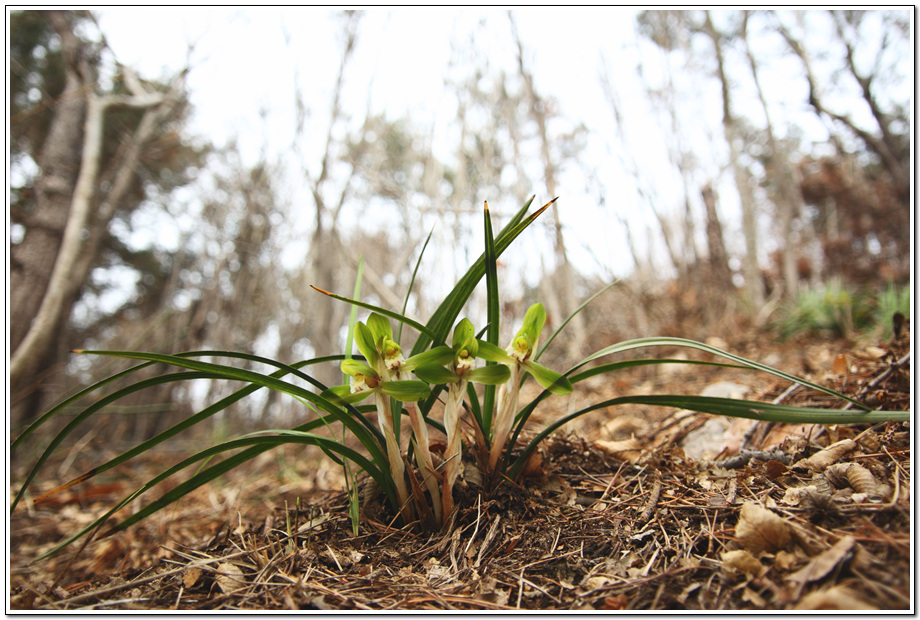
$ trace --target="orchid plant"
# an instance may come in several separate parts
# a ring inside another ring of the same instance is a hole
[[[267,450],[290,442],[316,446],[343,468],[354,464],[378,484],[397,518],[406,526],[417,523],[449,526],[457,512],[453,495],[461,470],[462,447],[461,418],[468,413],[477,447],[476,456],[487,483],[484,493],[520,476],[530,456],[547,437],[571,420],[591,412],[624,404],[658,405],[728,416],[793,423],[850,424],[910,420],[910,411],[877,411],[832,389],[702,343],[684,339],[659,337],[628,340],[600,349],[560,374],[538,363],[539,356],[566,326],[571,316],[538,348],[547,315],[539,302],[525,313],[522,326],[504,349],[499,344],[499,301],[496,260],[554,201],[528,215],[530,199],[494,238],[488,204],[484,208],[485,251],[444,299],[425,325],[401,313],[369,304],[355,299],[316,289],[322,293],[371,312],[365,322],[352,321],[354,339],[362,359],[344,353],[287,364],[246,353],[222,351],[196,351],[172,355],[131,351],[78,352],[140,360],[139,364],[94,383],[63,401],[28,426],[11,444],[12,456],[40,426],[85,397],[97,395],[116,381],[157,363],[180,369],[130,384],[103,396],[77,413],[51,440],[19,488],[10,509],[17,509],[42,467],[79,425],[111,403],[146,387],[194,379],[241,381],[246,385],[168,429],[32,501],[40,502],[43,498],[90,479],[150,450],[260,389],[276,390],[294,397],[316,416],[293,428],[268,430],[220,442],[176,463],[137,488],[108,511],[46,553],[50,555],[104,525],[110,517],[168,478],[194,465],[198,471],[95,538],[121,531]],[[517,443],[533,411],[549,396],[569,393],[584,379],[640,365],[661,363],[710,365],[758,370],[844,400],[848,409],[819,409],[753,401],[678,394],[625,395],[595,403],[559,418],[523,445]],[[648,358],[601,362],[602,358],[634,350],[665,346],[698,349],[727,361],[719,362]],[[488,322],[478,336],[471,321],[458,315],[485,277]],[[305,372],[314,364],[338,363],[348,379],[345,385],[327,387]],[[391,319],[419,333],[407,357],[392,330]],[[363,451],[314,431],[338,424],[361,443]],[[444,430],[447,440],[442,462],[436,462],[429,443],[428,426]],[[544,390],[521,407],[521,386],[531,376]],[[400,425],[405,414],[411,426],[410,446],[400,445]],[[254,371],[232,361],[269,365],[274,372]],[[443,421],[434,420],[436,403],[443,402]],[[351,511],[355,532],[360,525],[354,504]],[[409,451],[414,455],[415,467],[407,467]],[[376,411],[377,425],[364,416]],[[579,312],[604,289],[580,305]],[[373,406],[360,404],[373,397]]]

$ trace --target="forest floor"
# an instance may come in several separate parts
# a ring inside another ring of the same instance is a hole
[[[570,610],[772,610],[859,609],[913,610],[911,490],[911,425],[906,423],[849,426],[773,425],[679,411],[626,407],[592,413],[559,432],[542,450],[542,463],[535,475],[487,496],[476,486],[475,465],[467,463],[451,526],[438,533],[397,527],[385,512],[366,510],[357,535],[352,530],[340,473],[331,461],[291,448],[267,454],[123,532],[36,562],[35,558],[94,519],[147,476],[178,460],[175,454],[152,455],[121,476],[91,481],[38,504],[26,501],[9,519],[10,576],[8,610]],[[897,341],[858,343],[806,337],[782,342],[755,335],[718,346],[864,399],[883,400],[886,410],[910,408],[909,335]],[[542,412],[543,421],[621,393],[707,393],[822,407],[840,406],[814,391],[787,392],[788,383],[760,373],[706,367],[702,370],[674,366],[633,370],[595,382]],[[87,456],[76,450],[61,456],[58,472],[82,467]],[[834,360],[845,355],[846,371]]]

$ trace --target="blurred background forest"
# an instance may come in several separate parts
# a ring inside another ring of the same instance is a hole
[[[71,349],[249,351],[288,362],[341,352],[350,307],[311,291],[310,284],[350,296],[363,258],[363,300],[399,311],[424,242],[432,234],[408,303],[408,314],[424,322],[453,283],[482,251],[482,203],[488,199],[498,229],[533,194],[536,207],[559,195],[559,201],[502,260],[503,329],[510,332],[531,302],[542,301],[553,329],[586,298],[610,282],[618,282],[567,327],[555,350],[559,367],[615,340],[651,335],[728,338],[739,328],[783,338],[803,326],[851,338],[910,301],[912,221],[910,144],[914,53],[911,11],[659,11],[602,13],[581,10],[584,20],[613,16],[630,34],[571,67],[573,81],[600,95],[606,117],[596,125],[564,109],[568,100],[537,63],[561,43],[536,37],[521,25],[540,12],[465,11],[452,32],[437,120],[371,105],[373,92],[385,86],[361,69],[372,19],[383,13],[314,11],[304,15],[328,32],[331,44],[309,62],[325,67],[326,84],[297,73],[282,77],[293,114],[287,127],[270,120],[273,96],[238,139],[217,142],[196,128],[213,110],[195,105],[196,41],[189,41],[186,66],[155,76],[119,62],[98,14],[75,11],[9,11],[9,331],[11,428],[14,433],[65,395],[122,367],[110,359],[73,355]],[[136,441],[162,430],[234,386],[190,384],[142,391],[110,412],[105,436]],[[269,393],[226,411],[221,423],[256,427],[302,419],[302,406]],[[289,46],[299,29],[292,21],[276,33]],[[332,366],[317,373],[329,385],[342,381]],[[484,309],[472,305],[466,314],[482,326]],[[253,65],[273,62],[252,52]],[[179,21],[184,9],[167,9]]]

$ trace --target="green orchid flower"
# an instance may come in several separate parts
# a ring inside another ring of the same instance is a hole
[[[495,385],[505,383],[512,374],[507,366],[500,365],[475,368],[479,344],[472,323],[467,319],[462,319],[455,328],[447,368],[439,357],[415,368],[415,376],[430,383],[448,385],[448,394],[444,409],[444,425],[447,436],[441,512],[443,523],[453,510],[452,488],[459,475],[462,449],[460,426],[461,403],[466,390],[466,386],[470,381]]]
[[[341,370],[350,377],[350,384],[331,388],[327,391],[334,397],[346,403],[355,403],[373,395],[377,409],[378,423],[384,435],[391,476],[393,477],[401,510],[408,520],[413,514],[405,479],[405,468],[390,399],[406,403],[410,412],[410,418],[419,447],[416,451],[420,469],[434,471],[428,448],[427,429],[415,402],[430,395],[430,388],[423,381],[402,379],[402,372],[418,363],[424,363],[450,351],[446,346],[440,353],[431,353],[420,360],[413,360],[411,364],[404,357],[400,346],[392,339],[392,330],[388,319],[374,312],[366,323],[358,322],[355,326],[355,343],[366,361],[347,359],[342,361]],[[436,482],[431,482],[429,488],[437,489]]]
[[[431,496],[436,520],[441,521],[440,507],[442,503],[434,465],[430,452],[427,424],[416,402],[430,395],[430,388],[422,381],[406,379],[417,366],[444,364],[454,357],[451,348],[442,345],[406,359],[399,344],[395,341],[389,319],[377,313],[371,313],[366,323],[358,322],[355,326],[355,343],[367,363],[346,359],[340,366],[351,379],[350,385],[332,388],[331,392],[345,402],[357,402],[375,393],[378,410],[378,422],[384,434],[391,473],[395,479],[400,503],[408,510],[408,491],[405,486],[402,448],[398,440],[398,421],[393,414],[390,397],[405,403],[413,433],[416,463],[422,473],[423,481]]]
[[[510,378],[500,389],[494,422],[493,437],[490,455],[490,468],[494,471],[508,438],[517,409],[522,377],[526,374],[531,374],[541,386],[554,394],[563,395],[573,392],[573,386],[564,376],[537,363],[532,359],[546,320],[546,314],[542,304],[536,303],[530,307],[525,315],[523,325],[511,342],[507,349],[502,349],[495,345],[484,341],[479,341],[479,356],[490,361],[499,362],[506,365],[510,370]]]

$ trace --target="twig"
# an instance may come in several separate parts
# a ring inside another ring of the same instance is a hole
[[[868,383],[857,395],[857,400],[862,400],[871,389],[876,387],[893,374],[896,370],[900,370],[904,365],[910,361],[911,354],[908,352],[877,377]],[[848,410],[856,406],[852,403],[848,403],[843,409]]]
[[[656,480],[648,501],[639,516],[637,520],[638,523],[645,523],[650,520],[660,496],[662,485],[660,479]]]

